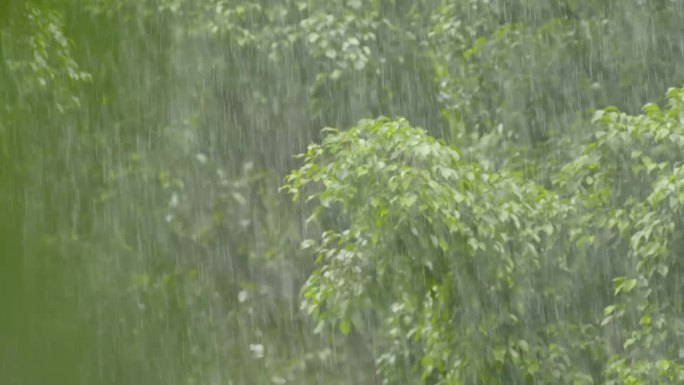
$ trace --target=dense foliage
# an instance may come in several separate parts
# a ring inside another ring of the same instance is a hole
[[[684,185],[684,89],[684,48],[684,3],[676,1],[410,0],[77,0],[57,1],[0,1],[0,383],[17,384],[576,384],[635,385],[684,383],[682,272]]]
[[[681,288],[678,255],[682,250],[680,205],[684,204],[681,147],[684,143],[684,89],[669,90],[670,107],[662,112],[656,105],[646,105],[645,115],[629,116],[613,108],[597,111],[594,120],[600,129],[578,158],[565,165],[552,177],[556,189],[550,190],[504,171],[497,172],[462,158],[457,151],[401,120],[367,120],[344,132],[333,130],[320,145],[309,145],[302,167],[289,175],[286,188],[297,197],[302,193],[313,206],[310,221],[319,220],[324,230],[320,239],[303,241],[303,246],[314,250],[318,267],[304,284],[304,309],[322,323],[337,324],[340,331],[375,335],[380,351],[376,363],[386,383],[485,384],[525,384],[532,383],[605,384],[678,383],[684,380],[680,345],[683,335]]]

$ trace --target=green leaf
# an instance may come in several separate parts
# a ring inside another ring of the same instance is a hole
[[[349,335],[351,327],[350,321],[347,319],[341,319],[339,323],[339,330],[345,335]]]

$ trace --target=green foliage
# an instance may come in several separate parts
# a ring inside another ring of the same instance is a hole
[[[677,363],[681,356],[680,343],[684,330],[681,321],[682,303],[671,294],[683,290],[677,277],[682,268],[677,256],[681,253],[682,205],[684,201],[681,156],[684,130],[682,89],[672,89],[666,93],[670,104],[663,111],[655,104],[646,104],[643,115],[631,116],[611,108],[596,112],[594,119],[598,127],[595,140],[588,145],[581,156],[564,167],[560,180],[563,187],[572,190],[573,200],[584,205],[587,211],[586,223],[592,223],[596,231],[602,228],[613,234],[602,242],[609,243],[622,254],[625,275],[613,278],[613,284],[616,303],[606,308],[602,325],[622,330],[622,349],[612,359],[606,370],[610,384],[679,383],[684,373]]]
[[[57,110],[63,114],[65,110],[76,108],[80,106],[77,90],[80,84],[91,80],[91,75],[81,70],[72,57],[70,43],[65,36],[63,31],[64,25],[59,13],[52,11],[44,11],[29,4],[20,11],[20,19],[25,17],[27,23],[16,27],[18,34],[6,32],[2,33],[2,41],[4,48],[5,64],[14,79],[19,98],[25,103],[31,103],[46,97],[50,98]]]
[[[553,316],[549,311],[561,301],[571,308],[567,295],[570,289],[558,277],[574,272],[563,257],[553,258],[562,248],[561,227],[557,226],[568,211],[556,196],[540,187],[504,173],[497,173],[461,159],[457,151],[426,135],[423,130],[410,127],[404,119],[362,121],[347,132],[332,131],[320,145],[309,146],[301,169],[294,171],[288,178],[287,190],[314,202],[312,219],[321,217],[325,211],[334,211],[338,221],[328,223],[322,218],[324,232],[320,240],[306,242],[305,246],[314,248],[319,266],[304,286],[304,309],[322,322],[340,322],[340,330],[347,335],[351,325],[364,329],[364,314],[371,310],[381,322],[370,332],[382,335],[384,351],[377,357],[377,364],[388,383],[400,383],[407,378],[424,383],[461,383],[476,379],[477,383],[524,383],[530,378],[544,378],[558,382],[586,381],[589,377],[578,364],[573,371],[561,370],[549,350],[568,349],[549,337],[565,326],[566,317]],[[311,183],[323,186],[322,190],[312,189]]]
[[[575,2],[514,1],[509,3],[497,1],[480,2],[472,1],[445,5],[432,14],[428,38],[431,48],[429,56],[435,67],[435,79],[439,86],[441,112],[453,137],[482,163],[519,170],[544,177],[552,171],[547,167],[569,161],[574,156],[575,146],[587,134],[588,120],[593,109],[616,103],[632,113],[637,112],[644,100],[658,98],[670,84],[680,84],[684,79],[680,70],[669,59],[659,60],[671,55],[670,36],[682,34],[681,26],[674,24],[673,15],[681,13],[680,5],[665,3],[636,6],[649,8],[649,17],[641,17],[639,12],[631,12],[636,2],[626,1],[615,4],[603,1]],[[639,70],[635,69],[637,56],[653,58]],[[663,74],[671,83],[648,77],[649,71]],[[661,36],[658,40],[646,41],[645,36]],[[648,33],[649,25],[657,26]],[[535,160],[528,163],[525,156]]]
[[[1,379],[24,384],[307,384],[311,383],[538,384],[641,384],[682,382],[681,264],[682,240],[682,90],[669,90],[667,106],[641,105],[683,82],[684,3],[673,1],[413,0],[81,0],[57,1],[0,2],[0,245],[0,301],[0,359]],[[285,188],[302,199],[294,206],[276,189],[294,165]],[[302,162],[291,159],[313,141]],[[372,117],[402,115],[425,131],[401,119]],[[322,133],[322,126],[353,128]]]
[[[305,241],[302,246],[315,252],[318,267],[305,283],[303,309],[319,321],[319,331],[327,323],[337,323],[342,334],[354,332],[379,336],[381,351],[375,362],[387,383],[413,382],[443,384],[607,383],[612,384],[678,383],[684,375],[678,362],[682,335],[682,302],[671,295],[684,289],[677,278],[682,267],[675,256],[681,251],[682,166],[681,161],[684,107],[681,88],[668,90],[669,106],[665,111],[651,104],[644,106],[644,115],[630,116],[611,108],[595,113],[596,140],[588,144],[580,157],[566,165],[553,180],[560,196],[531,182],[462,159],[458,152],[402,119],[363,120],[347,131],[330,130],[320,145],[309,145],[301,167],[287,176],[286,190],[311,204],[311,220],[321,224],[322,237]],[[605,306],[603,315],[596,311],[596,304]]]

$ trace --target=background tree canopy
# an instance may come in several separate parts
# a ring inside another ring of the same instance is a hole
[[[684,80],[684,3],[676,1],[409,0],[120,0],[16,1],[0,2],[0,383],[15,384],[575,384],[632,385],[684,383],[684,266],[679,259],[684,247]]]

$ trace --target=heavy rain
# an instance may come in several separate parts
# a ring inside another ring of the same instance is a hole
[[[0,385],[558,385],[684,385],[684,253],[684,87],[684,1],[677,0],[4,0],[0,2]]]

